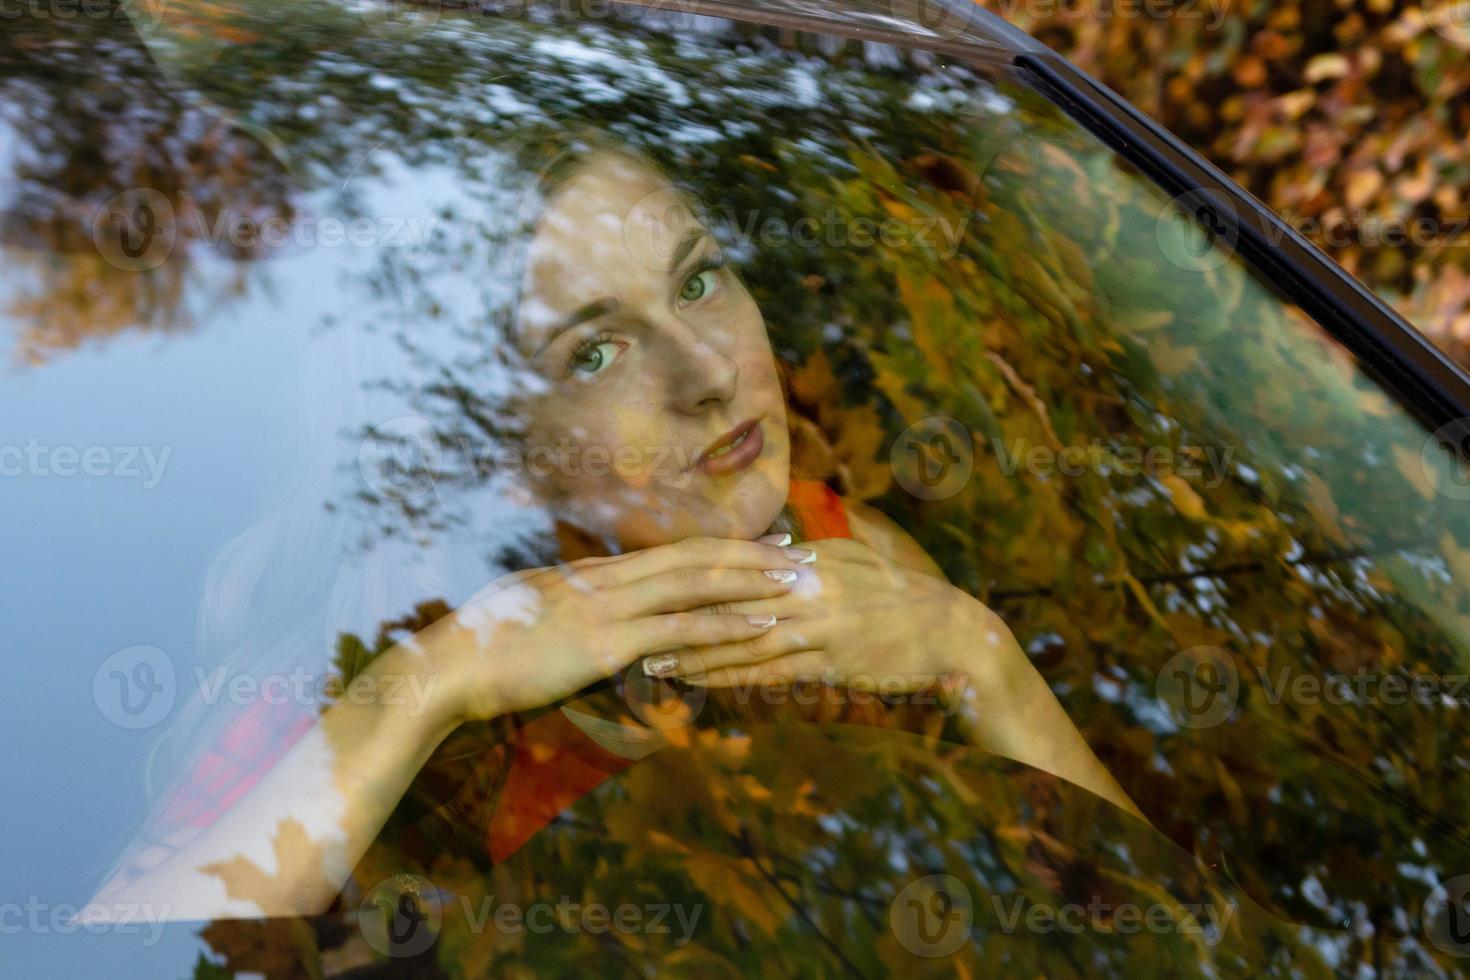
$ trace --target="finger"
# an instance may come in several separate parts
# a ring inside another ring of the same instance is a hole
[[[808,631],[799,625],[788,623],[777,623],[774,627],[763,631],[757,635],[735,641],[704,645],[679,653],[679,666],[671,673],[680,677],[707,675],[727,668],[744,667],[788,656],[803,651],[816,650],[818,645]]]
[[[811,616],[811,597],[802,586],[800,579],[797,584],[785,593],[769,599],[719,602],[691,611],[717,615],[745,615],[773,613],[782,621],[798,621]]]
[[[710,615],[693,611],[645,617],[620,626],[625,640],[638,656],[670,647],[724,647],[757,640],[777,623],[774,615]]]
[[[795,587],[798,576],[794,570],[781,568],[762,571],[742,569],[676,568],[608,590],[604,596],[608,615],[619,619],[630,620],[649,615],[689,611],[718,603],[733,603],[772,598],[786,594]]]
[[[585,566],[590,573],[610,581],[626,582],[659,574],[673,569],[693,567],[760,570],[773,569],[794,569],[814,561],[817,554],[811,549],[781,547],[749,541],[713,538],[689,538],[675,543],[637,551],[610,561],[606,560]]]
[[[803,679],[825,682],[831,665],[831,658],[822,650],[803,650],[784,656],[752,664],[718,668],[708,673],[683,676],[682,680],[688,685],[715,689],[726,688],[749,690],[761,684],[776,681],[788,683]]]

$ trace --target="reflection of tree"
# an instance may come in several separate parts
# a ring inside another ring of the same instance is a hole
[[[1094,975],[1127,967],[1129,975],[1237,975],[1290,969],[1304,975],[1325,975],[1311,932],[1281,924],[1163,837],[1055,777],[942,742],[872,728],[777,725],[744,735],[703,730],[654,755],[574,806],[565,816],[488,875],[442,849],[426,853],[421,865],[384,841],[358,868],[357,885],[363,892],[406,870],[431,885],[441,915],[434,954],[443,976],[643,974],[652,969],[709,976]],[[293,940],[247,944],[260,927],[214,924],[206,934],[233,970],[259,970]],[[972,921],[954,951],[931,958],[944,923],[917,921],[931,906],[925,877],[953,875],[948,908],[969,908]],[[552,906],[547,931],[495,923],[498,908]],[[596,905],[637,909],[642,927],[603,926],[580,910]],[[1070,909],[1072,928],[1029,928],[1017,912]],[[1162,928],[1133,928],[1124,909],[1152,909]]]
[[[3,118],[15,166],[0,204],[0,240],[5,244],[18,290],[5,311],[26,327],[18,345],[21,356],[33,360],[132,328],[177,329],[190,325],[188,281],[196,242],[229,216],[290,217],[283,172],[260,141],[164,80],[118,6],[111,17],[8,18],[0,44],[0,94],[9,108]],[[144,269],[119,260],[118,242],[132,214],[115,224],[107,210],[118,194],[139,189],[153,190],[167,206],[138,212],[160,239],[174,242],[170,255]],[[227,258],[250,258],[257,251],[232,247],[227,239],[218,251]]]
[[[1415,924],[1428,880],[1470,870],[1458,818],[1467,805],[1463,706],[1280,700],[1271,691],[1277,677],[1360,671],[1427,676],[1461,673],[1469,630],[1470,537],[1457,515],[1432,512],[1418,456],[1420,436],[1342,358],[1234,267],[1190,272],[1160,264],[1158,201],[1122,178],[1097,147],[1023,92],[985,93],[964,68],[866,70],[853,51],[830,45],[824,59],[739,31],[740,44],[674,47],[654,29],[623,23],[609,58],[527,22],[496,23],[493,32],[447,16],[439,31],[389,42],[303,7],[296,31],[225,51],[198,84],[201,94],[285,139],[302,183],[344,188],[344,207],[382,159],[451,170],[471,200],[492,198],[482,164],[511,135],[522,145],[586,126],[611,130],[686,180],[726,228],[772,327],[815,473],[882,507],[915,533],[951,576],[1004,614],[1098,752],[1164,833],[1224,870],[1265,908],[1323,929],[1341,961],[1411,971],[1425,963]],[[515,422],[486,376],[495,370],[495,309],[447,309],[439,300],[497,241],[460,219],[418,254],[388,253],[362,291],[400,315],[379,325],[403,337],[405,369],[382,383],[409,398],[442,445],[438,503],[366,498],[364,509],[388,530],[445,531],[460,500],[490,476],[478,463]],[[635,769],[626,786],[599,797],[596,821],[536,843],[537,862],[490,871],[497,894],[531,894],[548,879],[580,883],[606,876],[592,827],[603,827],[627,858],[611,865],[721,900],[729,935],[792,936],[794,908],[771,889],[800,878],[803,895],[864,895],[895,872],[882,847],[847,837],[840,860],[813,872],[827,845],[772,816],[769,850],[742,849],[739,823],[722,804],[686,816],[720,857],[706,861],[649,846],[635,824],[659,800]],[[190,113],[184,103],[143,88],[130,109],[102,101],[44,141],[66,159],[63,200],[97,204],[152,167],[179,199],[286,207],[274,183],[252,184],[259,160],[189,159]],[[934,414],[954,418],[977,437],[975,475],[954,497],[929,503],[902,493],[883,456],[900,430]],[[1156,675],[1178,651],[1205,645],[1227,650],[1240,671],[1240,708],[1221,725],[1193,730],[1164,715]],[[954,249],[806,245],[790,236],[742,250],[735,229],[828,214],[839,220],[945,221],[966,231]],[[1233,449],[1236,462],[1217,475],[1088,469],[1076,477],[1006,466],[1005,456],[1095,444],[1109,455],[1196,446]],[[994,851],[1018,848],[1017,867],[1051,887],[1095,873],[1058,859],[1045,840],[993,830],[962,857],[1003,879]],[[84,251],[86,223],[34,193],[7,217],[8,241]],[[161,148],[102,178],[87,146],[127,161],[104,123],[113,111],[136,111]],[[881,933],[881,909],[851,897],[874,918],[804,907],[828,936]],[[893,801],[850,799],[854,824],[879,839]],[[875,773],[899,785],[902,763],[885,755],[847,777],[871,792]],[[149,307],[130,294],[148,277],[127,274],[114,323]],[[505,951],[465,940],[446,954],[474,964]],[[1013,961],[1043,973],[1053,960],[1031,963],[1017,941]],[[103,92],[107,68],[78,67]],[[1052,949],[1064,971],[1074,953]],[[159,291],[156,309],[180,305]]]

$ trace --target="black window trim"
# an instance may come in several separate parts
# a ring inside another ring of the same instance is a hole
[[[1348,349],[1390,394],[1430,429],[1457,423],[1454,442],[1465,452],[1470,444],[1470,377],[1375,294],[1244,189],[1131,104],[1052,51],[1019,53],[1012,63],[1023,81],[1125,158],[1164,191],[1187,205],[1195,220],[1219,234],[1288,299],[1302,308]]]

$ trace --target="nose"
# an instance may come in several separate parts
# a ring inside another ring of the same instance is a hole
[[[671,350],[674,360],[671,373],[672,383],[671,396],[674,408],[684,414],[696,415],[705,413],[730,403],[736,394],[740,368],[734,360],[700,334],[680,323],[666,334],[672,342]]]

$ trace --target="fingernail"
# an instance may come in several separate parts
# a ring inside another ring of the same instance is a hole
[[[678,668],[679,662],[677,654],[671,653],[662,653],[645,657],[642,661],[642,666],[645,676],[654,677],[661,677],[671,673]]]
[[[750,625],[755,628],[766,629],[773,627],[777,623],[777,618],[773,613],[765,616],[761,616],[751,615],[746,617]]]
[[[789,546],[793,540],[792,535],[788,533],[780,533],[766,535],[757,539],[758,544],[759,543],[781,547]]]
[[[795,583],[798,577],[796,571],[786,570],[768,570],[763,573],[766,577],[776,582],[784,584],[790,584]]]
[[[799,564],[808,565],[814,563],[817,559],[817,555],[815,551],[806,549],[794,548],[784,549],[786,556]]]

